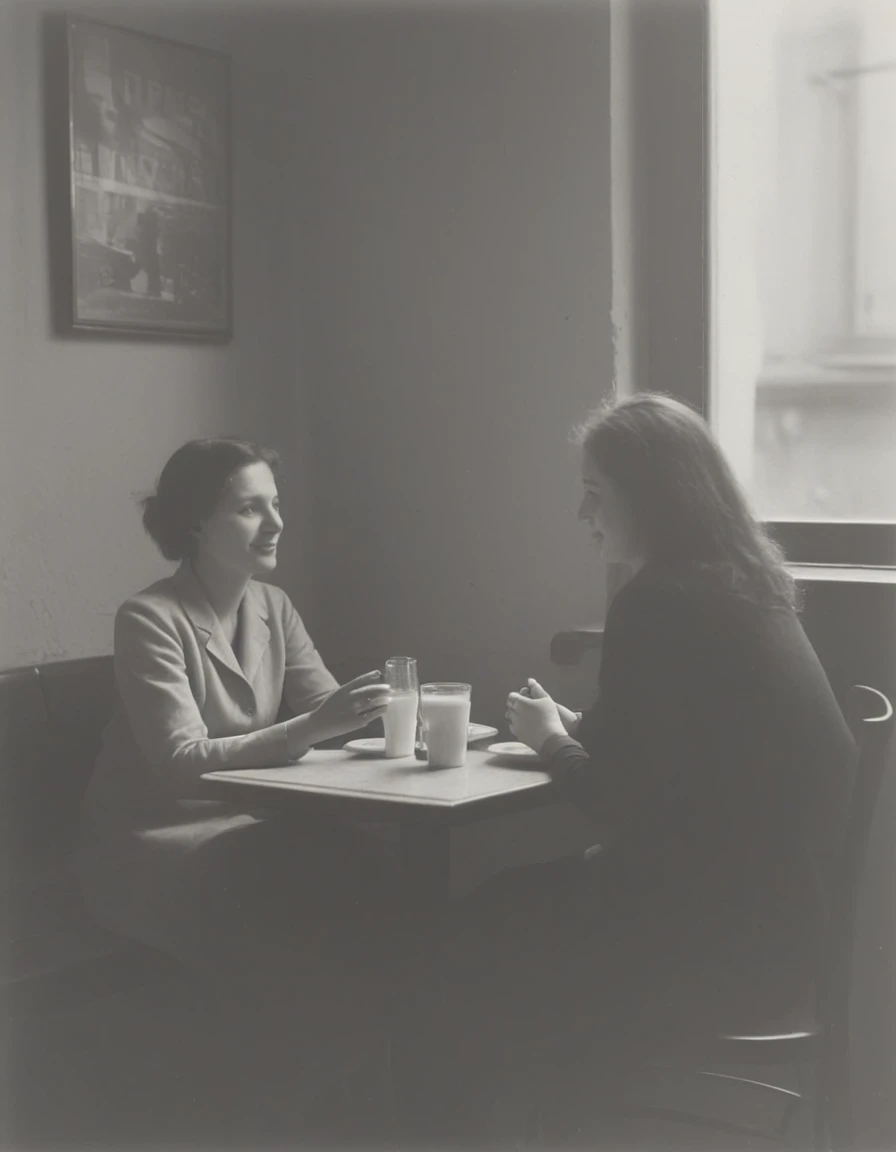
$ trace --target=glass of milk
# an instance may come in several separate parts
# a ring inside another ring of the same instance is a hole
[[[420,697],[423,732],[429,765],[434,768],[453,768],[465,765],[468,737],[468,729],[471,706],[471,685],[462,683],[429,683],[421,686]]]
[[[415,751],[419,697],[418,680],[416,659],[409,657],[394,657],[386,660],[384,681],[390,687],[390,695],[383,720],[385,735],[385,756],[391,758],[413,756]]]

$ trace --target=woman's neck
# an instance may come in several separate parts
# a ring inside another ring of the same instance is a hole
[[[245,593],[250,577],[224,567],[205,554],[201,553],[191,560],[191,566],[196,577],[202,586],[210,605],[221,623],[234,622],[237,618],[239,606]]]

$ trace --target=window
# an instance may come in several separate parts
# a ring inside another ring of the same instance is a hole
[[[853,107],[858,136],[857,162],[856,261],[853,302],[853,333],[864,353],[891,364],[896,360],[896,227],[892,218],[896,201],[896,156],[893,149],[896,138],[896,6],[891,1],[868,6],[858,30],[860,54],[855,72],[834,80],[844,88],[840,98]]]
[[[889,0],[712,0],[709,7],[711,100],[711,419],[762,517],[779,524],[790,556],[807,561],[894,564],[896,547],[896,2]],[[802,555],[794,556],[791,540],[798,540]]]

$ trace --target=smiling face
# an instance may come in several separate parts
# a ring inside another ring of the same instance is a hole
[[[272,571],[277,565],[277,542],[284,526],[279,511],[279,495],[272,471],[266,463],[258,462],[242,467],[230,477],[218,504],[210,516],[204,520],[197,534],[197,559],[248,577]]]
[[[582,477],[584,492],[577,519],[587,524],[603,559],[610,563],[622,563],[637,567],[642,563],[634,526],[626,501],[617,484],[603,473],[591,457],[590,452],[584,451],[582,463]]]

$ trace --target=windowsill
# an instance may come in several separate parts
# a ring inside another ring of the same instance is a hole
[[[882,570],[886,572],[896,569],[896,520],[873,521],[851,520],[825,521],[817,519],[809,520],[785,520],[773,518],[765,520],[774,538],[778,541],[793,566],[804,566],[813,570],[833,570],[841,580],[850,578],[843,572]]]
[[[884,584],[896,586],[896,568],[861,566],[806,564],[788,564],[788,569],[796,580],[808,582]]]
[[[798,582],[809,583],[847,584],[872,584],[896,587],[896,568],[837,565],[791,564],[787,568]],[[554,635],[551,644],[551,659],[554,664],[567,666],[579,664],[586,651],[600,649],[605,628],[601,623],[567,629]]]

